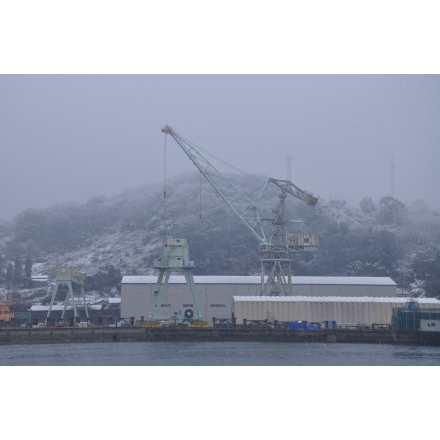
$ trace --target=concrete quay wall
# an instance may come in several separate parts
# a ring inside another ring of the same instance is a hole
[[[424,345],[440,345],[440,332],[435,333],[419,332],[394,332],[390,330],[344,330],[340,329],[307,331],[306,330],[264,329],[234,328],[230,329],[208,328],[195,329],[187,328],[144,328],[140,327],[120,328],[103,328],[56,328],[14,329],[0,329],[0,344],[72,343],[99,342],[126,342],[149,341],[230,341],[253,342],[314,342],[337,343],[374,343]]]

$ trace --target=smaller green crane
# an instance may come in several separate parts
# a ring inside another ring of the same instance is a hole
[[[87,275],[74,269],[56,269],[56,275],[55,286],[52,295],[46,319],[46,326],[50,317],[53,305],[61,286],[67,286],[68,292],[64,302],[63,310],[61,315],[61,319],[63,322],[67,306],[71,306],[73,308],[74,318],[76,322],[79,318],[78,314],[77,305],[83,305],[87,321],[89,320],[89,316],[84,288],[84,281]],[[77,286],[81,294],[81,300],[74,297],[74,286]]]
[[[193,276],[194,262],[190,260],[188,242],[186,238],[168,238],[164,246],[163,256],[155,260],[154,267],[159,270],[159,274],[157,283],[154,288],[153,293],[154,297],[151,305],[151,309],[149,319],[154,321],[161,320],[172,320],[176,321],[183,320],[191,321],[196,319],[201,320],[202,316],[199,309]],[[167,308],[162,309],[159,301],[162,300],[167,306],[168,283],[172,273],[176,273],[183,274],[190,292],[195,313],[192,308],[188,308],[184,311],[183,318],[180,318],[177,311],[170,310],[173,316],[169,316]]]

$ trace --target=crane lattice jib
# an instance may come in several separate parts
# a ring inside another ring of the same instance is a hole
[[[270,182],[278,186],[283,192],[288,193],[293,196],[305,202],[310,206],[315,206],[318,201],[318,199],[312,195],[302,190],[295,185],[291,182],[287,180],[281,180],[277,179],[269,178],[269,182]]]
[[[178,134],[167,124],[161,131],[171,136],[178,144],[193,163],[208,181],[216,192],[224,201],[232,211],[257,239],[261,244],[268,243],[263,229],[262,222],[257,211],[256,203],[252,201],[236,187],[232,181],[221,174],[190,142]],[[260,192],[260,197],[264,190]]]

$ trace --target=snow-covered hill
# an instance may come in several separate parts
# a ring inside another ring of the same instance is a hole
[[[242,275],[259,273],[260,267],[257,241],[232,213],[206,181],[201,181],[198,173],[189,173],[167,183],[167,198],[163,199],[163,188],[160,184],[127,190],[114,197],[96,197],[83,204],[62,205],[43,210],[25,210],[11,223],[0,226],[0,251],[4,262],[12,261],[16,255],[32,255],[34,273],[51,274],[56,266],[79,268],[90,267],[98,268],[112,265],[120,270],[122,274],[154,274],[153,260],[162,253],[163,240],[167,236],[184,237],[189,240],[191,257],[195,262],[197,274],[231,274]],[[409,208],[390,196],[375,202],[368,198],[364,199],[360,207],[350,207],[343,201],[319,201],[314,209],[291,197],[288,202],[288,217],[301,222],[291,222],[294,232],[316,232],[320,234],[320,249],[317,253],[294,256],[293,267],[296,275],[340,275],[391,276],[398,282],[409,284],[416,279],[410,268],[417,259],[435,260],[440,244],[440,216],[419,200]],[[270,218],[278,200],[277,191],[269,191],[267,197],[263,198],[260,208],[263,217]],[[255,188],[255,181],[264,182],[264,176],[244,177],[236,177],[239,186],[251,194]]]

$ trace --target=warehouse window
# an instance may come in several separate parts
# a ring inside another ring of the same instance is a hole
[[[183,307],[193,307],[193,304],[183,304]]]
[[[210,307],[226,307],[226,304],[210,304]]]

